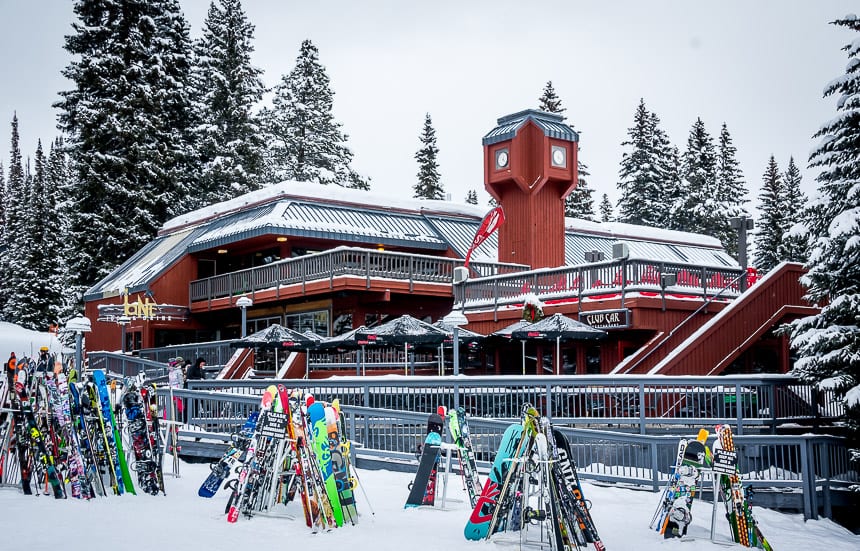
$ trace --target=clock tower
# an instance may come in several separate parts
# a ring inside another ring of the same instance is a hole
[[[565,247],[564,198],[575,188],[577,181],[578,134],[564,122],[561,115],[535,110],[527,110],[499,118],[495,128],[483,137],[485,188],[504,210],[506,222],[498,229],[498,261],[525,264],[534,269],[538,268],[563,266],[565,262]]]

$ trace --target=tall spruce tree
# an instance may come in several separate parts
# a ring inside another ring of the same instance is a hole
[[[360,189],[369,189],[369,183],[350,167],[354,155],[346,145],[348,136],[342,132],[340,123],[335,121],[332,113],[334,92],[330,89],[330,81],[324,67],[319,61],[318,48],[309,40],[304,40],[294,68],[289,74],[283,76],[280,83],[275,87],[272,108],[264,110],[262,114],[269,140],[268,154],[273,180],[293,180],[331,184]]]
[[[17,321],[20,325],[35,330],[46,331],[51,324],[60,323],[64,311],[65,293],[64,282],[58,253],[62,247],[62,236],[58,235],[60,229],[56,212],[57,191],[53,186],[53,180],[49,175],[49,166],[40,140],[37,145],[34,161],[34,170],[31,181],[28,213],[26,227],[28,247],[21,254],[21,269],[25,277],[20,279],[16,278],[18,300]]]
[[[228,199],[259,188],[264,179],[265,142],[262,135],[260,122],[254,111],[261,99],[265,88],[261,79],[262,70],[252,65],[254,27],[248,20],[239,0],[220,0],[211,3],[203,27],[203,36],[193,44],[196,62],[193,73],[193,87],[198,100],[196,108],[201,197],[202,205]]]
[[[716,186],[717,157],[712,137],[707,131],[701,118],[697,118],[692,126],[688,136],[687,147],[682,158],[681,173],[682,179],[679,202],[673,205],[672,212],[674,229],[684,231],[717,236],[719,228],[715,196]]]
[[[577,176],[577,186],[564,200],[565,216],[590,220],[594,220],[595,215],[594,210],[593,190],[588,185],[588,178],[590,174],[587,166],[578,157]],[[548,81],[538,102],[540,110],[560,115],[566,120],[564,113],[566,110],[556,92],[551,81]]]
[[[724,122],[719,136],[716,178],[716,184],[714,196],[717,210],[713,214],[715,225],[715,237],[719,238],[726,251],[734,257],[738,257],[738,239],[737,230],[732,228],[730,220],[735,217],[744,216],[748,214],[744,206],[747,201],[748,191],[746,187],[743,175],[736,157],[736,151],[726,124]]]
[[[9,174],[6,187],[7,193],[5,234],[5,244],[6,248],[2,257],[3,278],[0,282],[0,294],[3,298],[3,316],[6,321],[17,322],[20,309],[19,290],[23,287],[25,279],[21,260],[27,249],[27,233],[25,229],[27,218],[27,187],[20,145],[18,114],[14,114],[11,125]]]
[[[0,161],[0,281],[5,280],[7,267],[6,262],[6,257],[8,246],[6,236],[6,224],[7,216],[6,216],[8,200],[8,189],[7,189],[3,163]],[[6,295],[2,291],[2,284],[0,284],[0,321],[5,320],[5,309]]]
[[[556,92],[552,84],[552,81],[547,81],[542,94],[539,100],[539,109],[546,112],[558,114],[562,114],[567,110],[562,105],[561,101]]]
[[[795,321],[790,340],[799,357],[793,372],[807,380],[821,383],[844,393],[848,425],[852,431],[855,458],[860,459],[860,451],[856,450],[860,437],[860,337],[860,204],[860,79],[860,18],[850,15],[831,23],[854,32],[844,49],[849,58],[845,74],[828,83],[824,91],[824,97],[837,96],[836,116],[823,124],[814,137],[820,140],[810,155],[810,167],[820,167],[818,196],[812,200],[808,226],[811,239],[811,254],[807,266],[809,270],[802,280],[808,289],[807,296],[815,303],[822,305],[820,313]]]
[[[609,222],[613,220],[613,207],[611,202],[608,196],[608,194],[604,193],[601,200],[599,208],[601,222]]]
[[[441,200],[445,198],[444,189],[440,181],[441,177],[438,168],[437,156],[439,152],[435,132],[430,114],[426,112],[423,128],[419,138],[421,145],[414,157],[418,163],[419,169],[417,175],[417,181],[413,188],[413,197],[422,199]]]
[[[189,79],[190,72],[188,27],[175,0],[78,0],[73,8],[78,20],[73,23],[73,34],[66,37],[65,49],[76,58],[62,72],[75,86],[61,94],[59,124],[69,137],[68,145],[77,173],[70,244],[76,251],[72,268],[78,293],[97,282],[152,239],[163,222],[186,209],[193,188],[189,182],[189,129],[191,110]]]
[[[781,201],[782,205],[781,210],[784,214],[783,227],[783,237],[778,249],[778,256],[783,261],[806,263],[809,257],[809,246],[803,222],[807,209],[807,200],[800,187],[802,178],[801,174],[792,157],[782,179]]]
[[[779,253],[779,248],[783,238],[785,214],[782,210],[784,206],[782,199],[782,179],[775,158],[771,155],[762,178],[762,187],[759,196],[759,208],[760,214],[754,239],[756,266],[763,274],[773,269],[781,260]]]
[[[617,186],[620,194],[617,219],[621,222],[654,226],[660,226],[665,215],[661,204],[661,197],[666,176],[661,168],[666,163],[661,160],[664,134],[659,131],[659,118],[648,110],[642,98],[634,114],[633,126],[628,129],[628,139],[621,143],[626,148],[622,155]]]
[[[467,194],[465,201],[468,204],[477,205],[478,203],[478,198],[477,193],[475,189],[470,189]]]

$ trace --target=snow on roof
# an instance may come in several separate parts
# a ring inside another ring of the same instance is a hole
[[[285,181],[249,193],[236,198],[218,203],[184,214],[167,221],[162,227],[161,233],[166,233],[186,226],[193,225],[234,212],[274,201],[285,199],[306,199],[314,201],[324,200],[332,203],[349,204],[360,206],[374,205],[378,209],[434,212],[448,215],[483,217],[491,207],[445,201],[395,198],[387,194],[379,194],[369,191],[346,188],[336,185],[325,185],[305,182]]]
[[[677,243],[705,247],[723,249],[719,239],[706,235],[665,229],[641,225],[630,224],[618,222],[596,222],[575,218],[565,218],[565,226],[567,230],[601,234],[618,239],[628,239]]]

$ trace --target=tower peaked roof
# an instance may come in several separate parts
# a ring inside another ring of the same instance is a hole
[[[532,109],[528,109],[497,119],[497,126],[485,135],[482,140],[482,145],[486,146],[513,138],[524,125],[531,121],[548,137],[575,142],[579,142],[579,134],[568,125],[564,123],[564,117],[558,114]]]

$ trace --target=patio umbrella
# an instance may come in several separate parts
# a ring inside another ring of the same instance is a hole
[[[405,359],[405,371],[408,376],[408,344],[440,345],[448,337],[448,333],[441,329],[408,315],[404,315],[374,327],[355,332],[358,339],[366,339],[369,344],[386,345],[404,345]]]
[[[237,348],[250,348],[276,350],[307,350],[315,347],[317,342],[308,336],[277,324],[273,325],[240,339],[235,340],[230,343],[230,347]]]
[[[526,340],[541,341],[556,341],[556,374],[560,374],[560,345],[561,341],[585,340],[593,340],[605,338],[608,334],[602,330],[595,328],[558,313],[511,332],[511,338],[522,340],[524,344]]]
[[[317,344],[316,350],[331,350],[342,349],[353,350],[360,349],[360,354],[356,359],[357,376],[364,373],[365,355],[365,347],[368,343],[366,339],[360,339],[355,335],[360,331],[366,330],[366,327],[364,325],[337,336],[326,338]]]
[[[453,339],[454,326],[441,319],[432,324],[432,325],[448,333],[448,337],[440,346],[440,375],[444,374],[444,349],[447,345],[453,348]],[[465,344],[469,346],[477,345],[485,336],[469,330],[458,327],[458,333],[457,338],[460,345]]]

